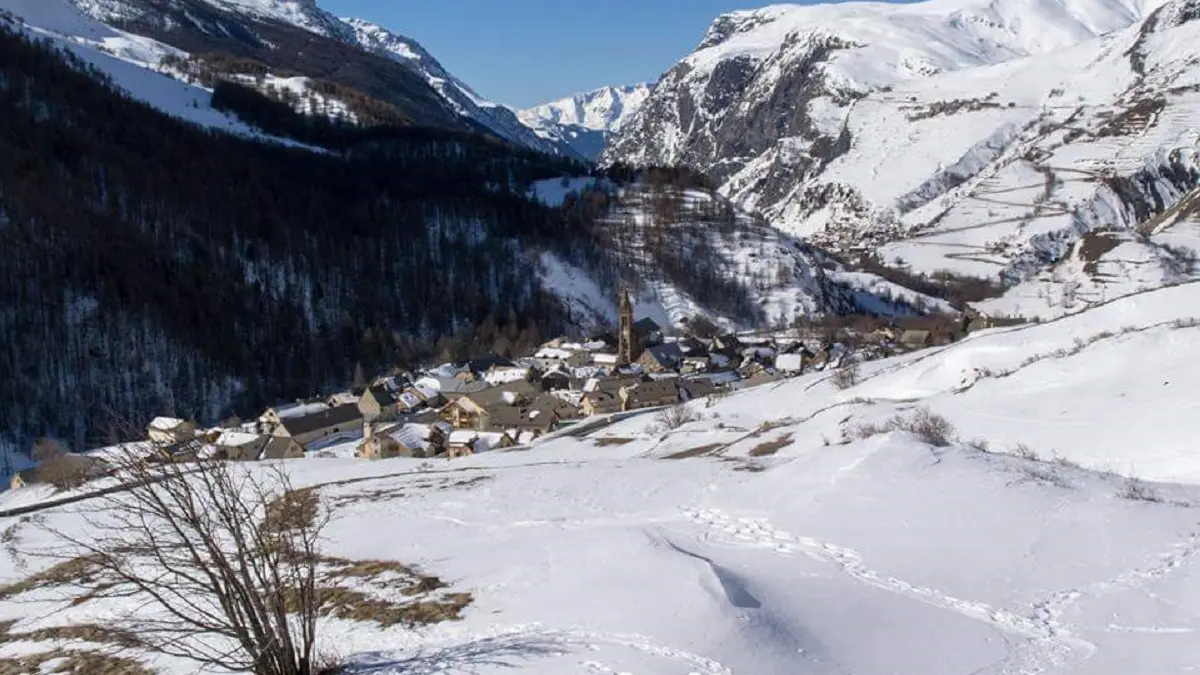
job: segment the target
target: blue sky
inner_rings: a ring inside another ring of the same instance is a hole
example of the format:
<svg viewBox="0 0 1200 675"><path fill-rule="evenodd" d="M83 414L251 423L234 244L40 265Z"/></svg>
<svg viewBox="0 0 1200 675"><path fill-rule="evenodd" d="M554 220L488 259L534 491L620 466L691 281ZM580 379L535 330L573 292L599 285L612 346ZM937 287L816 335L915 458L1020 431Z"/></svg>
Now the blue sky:
<svg viewBox="0 0 1200 675"><path fill-rule="evenodd" d="M752 0L317 0L320 6L341 16L364 18L417 40L448 69L486 98L518 107L527 107L609 84L618 85L653 80L698 44L712 19L722 12L769 3Z"/></svg>

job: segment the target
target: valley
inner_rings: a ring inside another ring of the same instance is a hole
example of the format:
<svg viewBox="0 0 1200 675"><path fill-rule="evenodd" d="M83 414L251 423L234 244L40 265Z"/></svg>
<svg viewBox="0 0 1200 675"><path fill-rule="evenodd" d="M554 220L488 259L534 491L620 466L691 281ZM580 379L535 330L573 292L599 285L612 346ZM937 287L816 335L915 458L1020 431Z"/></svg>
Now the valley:
<svg viewBox="0 0 1200 675"><path fill-rule="evenodd" d="M1200 321L1199 6L1197 0L944 0L769 6L724 12L661 74L508 105L479 94L497 83L454 72L461 55L401 22L341 16L315 0L0 0L0 488L0 675L244 673L248 675L651 675L1153 675L1191 672L1200 661L1200 469L1194 430Z"/></svg>

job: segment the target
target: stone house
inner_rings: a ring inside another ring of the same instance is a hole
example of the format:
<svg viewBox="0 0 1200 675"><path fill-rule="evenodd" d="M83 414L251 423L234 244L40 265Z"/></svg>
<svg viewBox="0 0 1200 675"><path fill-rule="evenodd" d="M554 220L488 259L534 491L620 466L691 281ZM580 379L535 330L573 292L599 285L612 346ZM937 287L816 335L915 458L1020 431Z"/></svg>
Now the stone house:
<svg viewBox="0 0 1200 675"><path fill-rule="evenodd" d="M622 401L618 391L596 391L585 393L582 399L582 410L585 415L590 416L615 413L622 411Z"/></svg>
<svg viewBox="0 0 1200 675"><path fill-rule="evenodd" d="M272 436L266 443L260 456L260 460L275 460L296 459L303 458L305 453L303 446L291 437Z"/></svg>
<svg viewBox="0 0 1200 675"><path fill-rule="evenodd" d="M541 385L543 391L557 391L570 389L572 377L566 372L559 370L552 370L543 374L540 379Z"/></svg>
<svg viewBox="0 0 1200 675"><path fill-rule="evenodd" d="M675 378L641 382L623 387L620 391L621 409L625 411L676 404L680 402L680 392Z"/></svg>
<svg viewBox="0 0 1200 675"><path fill-rule="evenodd" d="M516 442L507 433L499 432L483 432L472 430L457 430L452 432L447 442L447 456L451 459L514 446Z"/></svg>
<svg viewBox="0 0 1200 675"><path fill-rule="evenodd" d="M903 332L900 337L900 343L904 346L911 349L922 349L933 345L933 337L931 332L927 330L918 330L910 329Z"/></svg>
<svg viewBox="0 0 1200 675"><path fill-rule="evenodd" d="M678 345L674 343L668 343L647 348L636 362L648 372L655 373L675 372L683 365L684 356Z"/></svg>
<svg viewBox="0 0 1200 675"><path fill-rule="evenodd" d="M700 399L715 393L717 389L709 380L703 379L679 379L676 382L680 395L680 401L685 402Z"/></svg>
<svg viewBox="0 0 1200 675"><path fill-rule="evenodd" d="M401 404L396 392L381 386L374 386L367 389L358 400L357 406L362 418L368 420L388 421L396 418L401 413Z"/></svg>
<svg viewBox="0 0 1200 675"><path fill-rule="evenodd" d="M235 430L225 430L217 438L213 444L216 450L215 458L233 461L253 461L258 460L263 450L272 437L264 435Z"/></svg>
<svg viewBox="0 0 1200 675"><path fill-rule="evenodd" d="M372 422L368 421L364 425L363 440L356 446L355 456L359 458L376 460L396 458L402 456L412 456L412 451L390 435L398 429L400 425L382 427L377 430Z"/></svg>
<svg viewBox="0 0 1200 675"><path fill-rule="evenodd" d="M460 397L450 403L442 412L442 417L456 428L473 428L479 430L493 428L490 418L494 409L506 406L518 406L533 400L539 393L538 388L530 383L522 381L488 389Z"/></svg>
<svg viewBox="0 0 1200 675"><path fill-rule="evenodd" d="M358 406L353 403L334 407L324 406L319 408L310 406L304 408L301 414L286 414L281 417L278 425L272 431L270 435L281 438L289 438L302 446L342 433L355 431L362 426L363 418Z"/></svg>
<svg viewBox="0 0 1200 675"><path fill-rule="evenodd" d="M147 436L152 442L162 444L171 444L189 441L196 437L197 433L196 424L180 419L168 417L155 417L147 427Z"/></svg>

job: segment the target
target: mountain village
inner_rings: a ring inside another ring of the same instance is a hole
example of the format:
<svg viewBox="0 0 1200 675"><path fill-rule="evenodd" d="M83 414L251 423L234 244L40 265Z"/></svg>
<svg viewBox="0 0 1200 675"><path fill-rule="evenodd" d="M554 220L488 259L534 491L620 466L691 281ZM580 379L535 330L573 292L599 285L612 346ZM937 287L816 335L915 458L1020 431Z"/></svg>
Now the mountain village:
<svg viewBox="0 0 1200 675"><path fill-rule="evenodd" d="M957 331L901 329L886 325L859 335L851 328L714 335L710 337L671 334L650 318L635 319L634 304L627 289L621 292L617 330L592 332L584 342L560 337L545 343L530 355L513 359L491 354L456 363L379 376L363 386L271 406L255 419L205 428L192 421L164 415L152 419L145 428L150 455L158 461L191 462L208 459L237 461L280 460L346 455L375 460L405 457L450 459L489 451L523 449L549 434L595 419L617 419L627 413L660 412L690 401L707 400L707 406L731 392L766 385L811 372L843 367L848 373L854 364L948 343L973 330L991 327L994 321L968 306ZM103 463L94 457L73 454L72 480L104 474ZM11 477L13 489L48 481L34 466Z"/></svg>

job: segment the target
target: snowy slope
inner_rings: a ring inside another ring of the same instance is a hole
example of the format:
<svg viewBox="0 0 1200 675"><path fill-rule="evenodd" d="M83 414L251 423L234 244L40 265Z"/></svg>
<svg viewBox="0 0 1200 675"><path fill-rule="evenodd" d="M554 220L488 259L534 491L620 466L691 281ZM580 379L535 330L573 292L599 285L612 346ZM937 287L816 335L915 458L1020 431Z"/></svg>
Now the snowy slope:
<svg viewBox="0 0 1200 675"><path fill-rule="evenodd" d="M321 633L365 675L452 672L534 675L644 673L664 675L1014 675L1022 673L1113 675L1189 672L1200 659L1199 533L1194 505L1200 504L1200 460L1189 450L1196 404L1179 389L1196 379L1200 328L1171 325L1200 305L1194 284L1122 300L1055 323L983 333L945 349L869 364L859 385L842 392L820 373L694 405L703 418L670 432L653 428L653 413L607 426L593 436L554 438L525 451L488 454L454 462L299 460L286 464L298 485L316 485L335 513L326 552L353 560L391 560L418 566L472 597L462 620L415 629L330 618ZM54 589L5 594L0 619L16 619L13 634L70 623L99 623L133 610L136 600L70 603ZM842 442L841 430L911 411L916 404L947 416L967 442L935 447L904 431ZM26 578L50 562L27 555L52 543L34 524L0 520L14 546L0 553L0 584ZM48 526L83 534L81 516L67 508L42 514ZM50 650L52 643L32 640L0 644L0 659ZM1109 469L1178 483L1146 483L1132 500L1125 477L1091 469ZM159 657L153 669L170 675L197 672L191 662ZM1010 455L1020 443L1039 455L1044 462Z"/></svg>
<svg viewBox="0 0 1200 675"><path fill-rule="evenodd" d="M72 2L82 11L99 20L152 36L196 53L225 52L267 63L283 77L301 76L335 82L396 105L420 123L486 131L511 142L543 152L579 158L568 145L540 137L520 122L511 110L481 98L464 83L452 75L416 41L360 19L341 19L317 6L312 0L191 0L163 5L157 0L47 0L51 3ZM400 74L412 81L406 81L380 67L379 56L403 66ZM303 52L323 52L338 64L309 59ZM358 53L347 56L347 45ZM322 107L337 108L337 101ZM175 56L187 56L178 48Z"/></svg>
<svg viewBox="0 0 1200 675"><path fill-rule="evenodd" d="M601 160L641 163L683 163L705 169L722 182L722 192L791 233L837 249L866 246L890 263L898 258L920 273L941 270L1017 283L1061 260L1081 233L1103 227L1132 230L1195 188L1200 174L1194 167L1196 86L1194 3L1007 0L988 2L932 0L914 4L851 3L799 7L785 5L727 15L716 21L700 47L666 75L631 122L613 140Z"/></svg>
<svg viewBox="0 0 1200 675"><path fill-rule="evenodd" d="M516 111L521 122L543 138L566 141L582 155L592 160L599 156L610 136L621 128L636 112L652 91L653 84L640 84L623 87L607 87L583 93L527 109Z"/></svg>
<svg viewBox="0 0 1200 675"><path fill-rule="evenodd" d="M238 120L211 107L211 92L186 84L158 70L159 63L164 56L180 54L178 50L151 39L114 29L81 13L66 0L0 0L0 10L11 14L19 27L35 36L50 39L58 46L70 50L113 78L114 82L132 96L176 117L198 124L242 135L265 137Z"/></svg>

